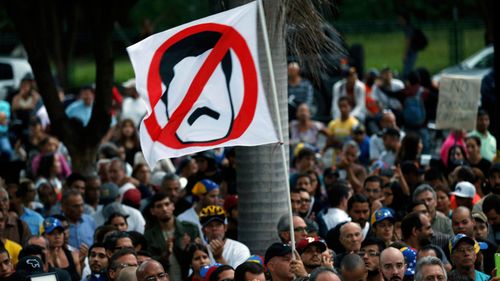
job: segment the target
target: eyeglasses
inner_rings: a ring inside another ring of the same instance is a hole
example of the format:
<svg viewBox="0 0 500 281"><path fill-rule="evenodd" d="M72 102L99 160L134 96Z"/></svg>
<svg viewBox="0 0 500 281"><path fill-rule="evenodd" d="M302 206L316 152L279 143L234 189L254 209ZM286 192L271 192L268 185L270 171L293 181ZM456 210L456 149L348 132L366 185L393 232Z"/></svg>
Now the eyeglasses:
<svg viewBox="0 0 500 281"><path fill-rule="evenodd" d="M465 254L467 252L471 253L475 251L474 248L475 247L461 247L463 248L458 248L453 251L458 252L460 252L458 253Z"/></svg>
<svg viewBox="0 0 500 281"><path fill-rule="evenodd" d="M149 281L162 280L168 279L168 274L164 272L163 272L161 273L160 273L155 276L150 276L145 278L145 281Z"/></svg>
<svg viewBox="0 0 500 281"><path fill-rule="evenodd" d="M380 192L380 190L378 189L365 189L366 193L372 193L376 194Z"/></svg>
<svg viewBox="0 0 500 281"><path fill-rule="evenodd" d="M305 227L297 227L293 229L295 230L293 231L298 232L308 232L307 228Z"/></svg>
<svg viewBox="0 0 500 281"><path fill-rule="evenodd" d="M365 257L363 256L368 255L370 257L377 257L381 254L380 253L373 251L369 251L367 252L363 251L359 251L357 254L361 257Z"/></svg>

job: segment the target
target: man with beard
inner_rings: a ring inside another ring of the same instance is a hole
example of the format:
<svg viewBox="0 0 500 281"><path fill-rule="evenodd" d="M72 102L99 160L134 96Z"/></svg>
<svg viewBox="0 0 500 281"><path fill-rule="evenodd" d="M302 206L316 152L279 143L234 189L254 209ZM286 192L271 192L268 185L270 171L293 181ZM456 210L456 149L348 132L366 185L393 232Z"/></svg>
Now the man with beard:
<svg viewBox="0 0 500 281"><path fill-rule="evenodd" d="M453 232L456 234L462 233L470 237L474 237L474 230L475 222L472 216L470 209L462 206L458 206L453 212L452 216L452 220ZM481 249L481 252L484 257L492 257L495 253L497 248L495 244L489 241L476 239L479 242L483 242L482 247L486 249ZM485 272L491 272L495 266L493 258L484 258L482 260Z"/></svg>
<svg viewBox="0 0 500 281"><path fill-rule="evenodd" d="M162 193L156 193L151 199L146 211L148 210L153 218L148 224L144 236L147 242L148 250L154 259L159 261L167 269L172 280L180 280L185 277L187 277L188 269L180 266L189 263L184 261L186 255L181 254L188 244L198 238L198 229L195 224L185 221L179 221L173 214L175 208L174 204L166 194Z"/></svg>
<svg viewBox="0 0 500 281"><path fill-rule="evenodd" d="M368 271L367 281L383 281L383 278L381 274L379 264L380 266L380 261L379 257L381 252L385 249L385 245L384 241L380 240L381 239L371 237L367 237L361 244L361 250L357 253L363 260Z"/></svg>
<svg viewBox="0 0 500 281"><path fill-rule="evenodd" d="M385 281L402 281L404 277L406 270L406 263L402 252L396 248L390 247L384 250L380 255L380 269L382 276Z"/></svg>
<svg viewBox="0 0 500 281"><path fill-rule="evenodd" d="M344 281L366 281L368 273L367 269L363 260L359 255L355 254L349 254L342 259L342 262L340 267L342 276Z"/></svg>
<svg viewBox="0 0 500 281"><path fill-rule="evenodd" d="M327 246L325 242L316 237L308 237L305 239L301 240L296 243L296 248L300 255L301 255L301 259L308 274L310 274L314 269L323 265L322 253L327 250ZM333 264L330 265L333 267Z"/></svg>
<svg viewBox="0 0 500 281"><path fill-rule="evenodd" d="M370 203L368 197L362 194L356 194L351 197L348 201L347 211L352 221L358 223L362 228L362 234L363 240L369 234L370 230L370 225L368 221L370 214Z"/></svg>
<svg viewBox="0 0 500 281"><path fill-rule="evenodd" d="M451 253L451 259L454 266L454 270L450 274L454 272L460 276L467 277L475 281L485 281L490 279L490 276L482 272L474 269L475 263L477 258L477 254L482 246L476 241L472 238L464 234L458 234L450 240L449 245L449 249Z"/></svg>
<svg viewBox="0 0 500 281"><path fill-rule="evenodd" d="M108 258L106 254L106 250L103 244L99 243L94 243L90 248L88 257L89 259L89 263L91 271L91 274L87 276L85 280L90 281L106 281L107 279L106 273L108 265Z"/></svg>
<svg viewBox="0 0 500 281"><path fill-rule="evenodd" d="M422 247L426 245L431 243L430 239L432 238L433 232L430 220L427 216L419 212L412 212L404 218L401 225L401 229L404 243L418 250Z"/></svg>

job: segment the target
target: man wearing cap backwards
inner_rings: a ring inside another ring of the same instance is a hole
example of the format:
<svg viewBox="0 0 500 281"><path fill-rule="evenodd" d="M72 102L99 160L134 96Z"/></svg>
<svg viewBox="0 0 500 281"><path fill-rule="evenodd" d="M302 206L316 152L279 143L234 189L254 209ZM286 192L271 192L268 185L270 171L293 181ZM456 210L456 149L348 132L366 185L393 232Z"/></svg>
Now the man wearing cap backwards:
<svg viewBox="0 0 500 281"><path fill-rule="evenodd" d="M197 182L193 187L191 192L197 199L193 206L182 213L177 217L178 220L183 221L187 221L195 224L199 226L200 237L203 237L202 225L200 223L199 212L204 208L210 205L217 205L220 192L219 185L213 181L206 179ZM204 240L203 243L207 243Z"/></svg>
<svg viewBox="0 0 500 281"><path fill-rule="evenodd" d="M390 245L394 240L394 223L395 219L393 214L391 210L387 208L381 208L376 211L372 214L371 221L373 232L375 237L382 240L386 246Z"/></svg>
<svg viewBox="0 0 500 281"><path fill-rule="evenodd" d="M471 214L471 210L463 206L459 206L453 211L452 218L453 232L456 234L464 234L470 237L474 237L474 232L475 222ZM496 245L489 241L482 239L475 239L479 242L483 242L488 245L483 245L481 252L485 258L483 259L484 267L484 272L491 272L495 266L494 263L493 256L496 251Z"/></svg>
<svg viewBox="0 0 500 281"><path fill-rule="evenodd" d="M192 223L176 219L173 213L175 207L173 203L167 195L163 193L157 193L150 198L149 210L155 221L151 226L147 228L144 234L148 246L148 250L156 260L160 261L168 271L173 280L180 280L187 276L188 268L183 267L184 250L191 241L199 240L198 231L197 227Z"/></svg>
<svg viewBox="0 0 500 281"><path fill-rule="evenodd" d="M308 273L306 271L302 262L299 258L292 260L292 249L289 244L279 243L274 243L266 250L265 257L265 264L269 271L271 275L273 281L291 281L296 277L307 277Z"/></svg>
<svg viewBox="0 0 500 281"><path fill-rule="evenodd" d="M461 181L456 184L455 191L450 194L455 195L456 201L457 206L464 206L472 210L473 206L473 199L475 195L476 191L475 187L472 183L465 181Z"/></svg>
<svg viewBox="0 0 500 281"><path fill-rule="evenodd" d="M235 240L226 237L225 234L227 230L226 217L226 213L222 207L214 205L209 205L201 210L200 215L200 222L202 226L204 237L208 243L209 256L212 263L217 262L223 264L227 264L235 268L246 260L250 256L250 252L247 246Z"/></svg>
<svg viewBox="0 0 500 281"><path fill-rule="evenodd" d="M312 272L315 268L322 266L326 266L333 267L333 262L330 260L325 260L323 254L327 249L326 243L321 240L317 237L308 237L301 240L296 243L296 248L298 252L306 270L308 274Z"/></svg>
<svg viewBox="0 0 500 281"><path fill-rule="evenodd" d="M404 277L406 270L406 263L402 252L396 248L390 247L384 250L380 255L380 270L385 281L402 281Z"/></svg>
<svg viewBox="0 0 500 281"><path fill-rule="evenodd" d="M426 203L429 210L429 214L431 221L432 228L434 232L440 232L446 234L452 233L451 220L444 215L436 211L437 199L436 193L430 185L426 184L422 184L417 187L413 193L413 200L414 202L418 201L422 201Z"/></svg>
<svg viewBox="0 0 500 281"><path fill-rule="evenodd" d="M490 279L490 276L480 271L476 270L474 266L477 258L477 254L482 246L476 241L472 238L464 234L458 234L450 240L449 245L449 249L451 253L451 260L454 266L454 271L459 274L472 279L475 281L485 281Z"/></svg>

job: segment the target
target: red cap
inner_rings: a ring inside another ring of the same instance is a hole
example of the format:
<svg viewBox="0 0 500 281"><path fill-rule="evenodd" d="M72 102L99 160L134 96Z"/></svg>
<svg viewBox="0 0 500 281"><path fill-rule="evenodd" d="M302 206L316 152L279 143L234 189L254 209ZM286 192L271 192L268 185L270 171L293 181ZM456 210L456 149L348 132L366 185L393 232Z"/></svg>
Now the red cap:
<svg viewBox="0 0 500 281"><path fill-rule="evenodd" d="M225 199L224 204L223 206L226 211L227 212L228 212L234 208L237 207L238 201L238 196L236 195L228 195Z"/></svg>
<svg viewBox="0 0 500 281"><path fill-rule="evenodd" d="M141 195L140 191L136 188L131 188L124 193L122 200L123 203L128 203L129 205L136 206L140 206L141 196Z"/></svg>
<svg viewBox="0 0 500 281"><path fill-rule="evenodd" d="M322 252L326 251L327 247L326 243L321 239L317 237L308 237L304 239L303 239L296 243L296 248L299 253L302 254L309 246L313 246L313 245L317 246L320 250Z"/></svg>

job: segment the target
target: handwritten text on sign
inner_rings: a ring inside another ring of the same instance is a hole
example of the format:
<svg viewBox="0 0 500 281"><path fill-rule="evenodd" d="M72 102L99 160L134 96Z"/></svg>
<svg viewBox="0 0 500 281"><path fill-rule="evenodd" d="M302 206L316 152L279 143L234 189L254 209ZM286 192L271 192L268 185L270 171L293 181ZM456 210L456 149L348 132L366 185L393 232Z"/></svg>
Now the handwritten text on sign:
<svg viewBox="0 0 500 281"><path fill-rule="evenodd" d="M476 123L476 119L479 103L481 79L462 76L443 76L439 83L439 98L437 111L436 126L439 129L462 129L471 130L475 129Z"/></svg>

